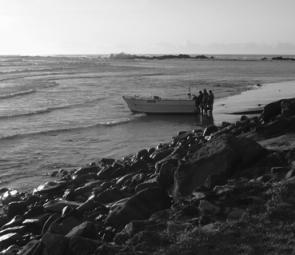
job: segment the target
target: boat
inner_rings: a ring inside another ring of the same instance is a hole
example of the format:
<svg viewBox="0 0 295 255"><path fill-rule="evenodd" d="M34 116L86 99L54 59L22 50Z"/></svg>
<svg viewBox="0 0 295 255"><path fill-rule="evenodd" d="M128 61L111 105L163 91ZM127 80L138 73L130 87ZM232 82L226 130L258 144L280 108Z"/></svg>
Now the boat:
<svg viewBox="0 0 295 255"><path fill-rule="evenodd" d="M196 109L194 100L190 97L186 98L162 98L158 96L149 97L131 96L123 96L124 101L126 102L130 110L134 113L158 114L196 114L200 112Z"/></svg>

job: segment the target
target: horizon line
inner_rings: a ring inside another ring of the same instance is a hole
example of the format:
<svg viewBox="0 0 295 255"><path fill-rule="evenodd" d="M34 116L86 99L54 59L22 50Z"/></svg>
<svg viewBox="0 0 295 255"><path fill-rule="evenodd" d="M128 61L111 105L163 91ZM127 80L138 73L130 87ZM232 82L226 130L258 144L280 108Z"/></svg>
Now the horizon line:
<svg viewBox="0 0 295 255"><path fill-rule="evenodd" d="M201 56L199 55L212 56L216 55L233 56L241 55L244 56L274 56L278 55L283 56L295 56L295 53L264 53L180 53L136 53L116 52L117 53L111 52L113 53L64 53L42 54L0 54L1 57L17 56L22 57L44 57L65 56L108 56L114 54L114 55L121 54L129 55L142 56L151 55L149 56L173 55L177 56L178 55Z"/></svg>

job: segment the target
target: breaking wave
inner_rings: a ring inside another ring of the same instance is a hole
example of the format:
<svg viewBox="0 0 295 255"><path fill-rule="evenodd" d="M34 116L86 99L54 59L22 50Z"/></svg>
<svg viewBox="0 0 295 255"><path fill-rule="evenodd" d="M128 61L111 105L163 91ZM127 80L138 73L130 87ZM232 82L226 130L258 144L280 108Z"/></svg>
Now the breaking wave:
<svg viewBox="0 0 295 255"><path fill-rule="evenodd" d="M0 140L9 140L23 138L32 136L45 135L56 135L60 133L75 131L77 131L94 128L97 127L106 127L106 126L110 127L125 124L130 122L134 120L136 118L125 118L123 119L111 121L99 122L91 125L72 127L57 129L55 129L40 131L28 133L17 134L6 136L0 137Z"/></svg>
<svg viewBox="0 0 295 255"><path fill-rule="evenodd" d="M5 95L1 95L0 98L1 99L6 99L16 97L25 95L35 93L36 91L36 89L31 89L22 91L11 93Z"/></svg>
<svg viewBox="0 0 295 255"><path fill-rule="evenodd" d="M91 104L105 99L103 98L97 98L95 99L75 104L63 105L54 107L50 107L43 109L38 110L30 112L21 113L10 115L0 115L0 119L7 119L23 117L38 115L45 114L55 111L60 110L77 108L78 107L85 107Z"/></svg>

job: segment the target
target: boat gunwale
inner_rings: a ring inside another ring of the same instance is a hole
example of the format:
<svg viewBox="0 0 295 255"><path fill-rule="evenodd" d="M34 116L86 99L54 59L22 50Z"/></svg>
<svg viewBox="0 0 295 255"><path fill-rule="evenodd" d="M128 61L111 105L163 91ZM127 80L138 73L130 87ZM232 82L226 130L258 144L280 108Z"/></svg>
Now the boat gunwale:
<svg viewBox="0 0 295 255"><path fill-rule="evenodd" d="M195 101L191 98L192 99L187 98L189 99L177 98L158 98L160 99L156 98L141 97L127 96L123 96L124 101L125 100L140 101L152 101L157 102L166 101L164 102L171 101L179 101L188 102L192 102Z"/></svg>

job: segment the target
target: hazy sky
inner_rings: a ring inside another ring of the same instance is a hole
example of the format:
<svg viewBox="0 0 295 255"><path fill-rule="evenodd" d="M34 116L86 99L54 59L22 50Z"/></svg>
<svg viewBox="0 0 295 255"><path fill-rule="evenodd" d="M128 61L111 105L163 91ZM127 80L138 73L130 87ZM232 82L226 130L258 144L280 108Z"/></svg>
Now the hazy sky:
<svg viewBox="0 0 295 255"><path fill-rule="evenodd" d="M0 54L96 54L124 52L131 53L188 53L205 54L228 53L295 54L295 0L0 0Z"/></svg>

